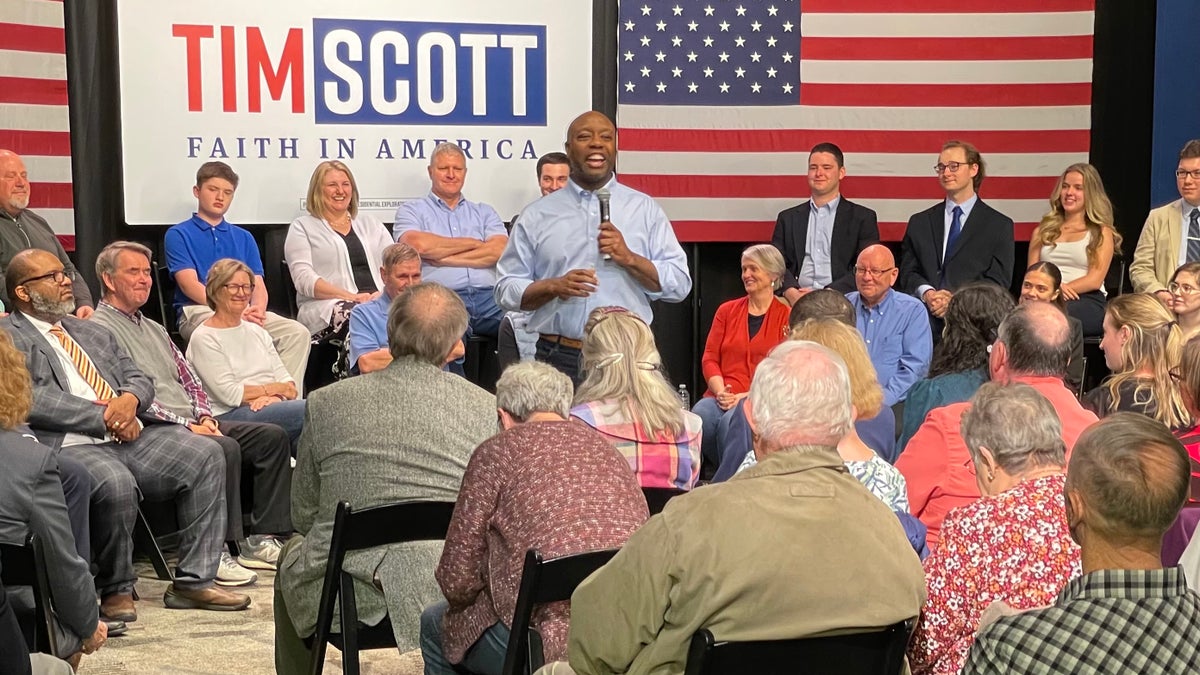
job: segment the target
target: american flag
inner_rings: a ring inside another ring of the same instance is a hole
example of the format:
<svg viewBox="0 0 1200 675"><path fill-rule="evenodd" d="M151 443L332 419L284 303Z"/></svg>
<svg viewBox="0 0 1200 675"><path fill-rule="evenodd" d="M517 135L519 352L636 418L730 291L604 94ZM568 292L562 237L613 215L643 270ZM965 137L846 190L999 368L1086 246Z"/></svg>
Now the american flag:
<svg viewBox="0 0 1200 675"><path fill-rule="evenodd" d="M68 250L74 249L74 224L66 69L63 1L59 0L1 0L0 5L0 146L23 156L31 181L30 207L47 220Z"/></svg>
<svg viewBox="0 0 1200 675"><path fill-rule="evenodd" d="M619 171L622 181L657 198L683 241L768 241L778 212L807 199L807 158L810 147L822 141L836 142L847 155L842 194L877 211L884 240L900 240L908 218L944 197L933 171L942 142L956 138L978 146L988 167L980 197L1016 221L1018 238L1026 239L1044 212L1057 176L1071 163L1088 159L1090 132L1094 0L622 0L619 11L618 74Z"/></svg>

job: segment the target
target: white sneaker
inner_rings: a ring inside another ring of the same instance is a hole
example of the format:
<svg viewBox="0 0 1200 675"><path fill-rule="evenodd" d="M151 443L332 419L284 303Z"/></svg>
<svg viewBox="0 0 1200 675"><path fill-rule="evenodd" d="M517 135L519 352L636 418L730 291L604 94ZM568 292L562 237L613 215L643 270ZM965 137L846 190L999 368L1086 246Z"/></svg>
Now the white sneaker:
<svg viewBox="0 0 1200 675"><path fill-rule="evenodd" d="M258 580L258 574L238 564L228 552L221 552L215 581L218 585L235 587L253 584Z"/></svg>
<svg viewBox="0 0 1200 675"><path fill-rule="evenodd" d="M247 568L269 570L276 570L279 556L281 552L282 546L276 537L264 535L250 535L240 547L240 554L237 562L242 566Z"/></svg>

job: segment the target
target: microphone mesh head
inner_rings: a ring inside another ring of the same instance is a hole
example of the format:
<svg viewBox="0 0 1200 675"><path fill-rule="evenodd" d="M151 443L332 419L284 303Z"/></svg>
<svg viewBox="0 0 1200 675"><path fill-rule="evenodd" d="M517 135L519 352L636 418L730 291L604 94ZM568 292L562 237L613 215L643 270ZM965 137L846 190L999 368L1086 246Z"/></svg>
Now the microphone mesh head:
<svg viewBox="0 0 1200 675"><path fill-rule="evenodd" d="M598 199L602 201L608 201L611 197L611 192L606 188L601 188L595 192Z"/></svg>

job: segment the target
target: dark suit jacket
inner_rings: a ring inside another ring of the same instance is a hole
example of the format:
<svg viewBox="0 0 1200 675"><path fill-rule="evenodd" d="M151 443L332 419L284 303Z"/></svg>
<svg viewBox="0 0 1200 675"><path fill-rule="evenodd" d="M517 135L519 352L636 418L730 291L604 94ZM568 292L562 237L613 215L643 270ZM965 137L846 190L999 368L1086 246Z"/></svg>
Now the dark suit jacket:
<svg viewBox="0 0 1200 675"><path fill-rule="evenodd" d="M56 449L61 447L63 437L68 431L95 437L104 437L107 433L103 418L105 407L70 393L67 377L57 354L47 340L21 312L14 312L0 320L0 327L9 332L17 349L24 353L33 384L33 405L28 422L40 441ZM98 324L68 316L62 319L61 324L65 330L85 351L101 375L118 394L128 392L137 397L139 415L144 414L154 400L154 382L140 371L109 330Z"/></svg>
<svg viewBox="0 0 1200 675"><path fill-rule="evenodd" d="M849 201L843 195L840 199L835 216L831 240L831 287L844 293L856 290L853 270L858 254L866 247L880 241L876 211ZM771 243L784 255L786 268L781 289L798 288L797 277L806 252L807 231L811 201L806 202L782 211L778 216Z"/></svg>
<svg viewBox="0 0 1200 675"><path fill-rule="evenodd" d="M923 285L954 290L973 281L990 281L1006 289L1011 288L1014 262L1014 225L1012 219L995 210L980 199L976 202L952 251L947 251L944 263L942 257L942 244L945 234L945 200L910 217L902 244L899 285L903 291L915 295L918 288ZM945 284L940 284L943 265L946 269Z"/></svg>

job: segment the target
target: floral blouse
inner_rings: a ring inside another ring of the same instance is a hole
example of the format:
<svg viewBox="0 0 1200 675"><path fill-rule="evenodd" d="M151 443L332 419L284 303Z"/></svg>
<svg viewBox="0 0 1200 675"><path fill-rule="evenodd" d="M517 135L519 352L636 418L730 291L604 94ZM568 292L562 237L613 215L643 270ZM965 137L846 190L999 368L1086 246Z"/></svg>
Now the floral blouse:
<svg viewBox="0 0 1200 675"><path fill-rule="evenodd" d="M849 473L853 476L893 511L909 512L906 481L900 471L876 454L869 460L844 461ZM751 450L738 468L738 473L757 464L755 454Z"/></svg>
<svg viewBox="0 0 1200 675"><path fill-rule="evenodd" d="M1057 474L1023 482L1004 492L953 510L945 517L938 546L924 563L928 597L907 654L913 675L959 673L972 644L982 612L995 601L1001 601L1020 611L1052 604L1066 584L1081 573L1080 550L1070 537L1063 496L1065 475Z"/></svg>

